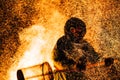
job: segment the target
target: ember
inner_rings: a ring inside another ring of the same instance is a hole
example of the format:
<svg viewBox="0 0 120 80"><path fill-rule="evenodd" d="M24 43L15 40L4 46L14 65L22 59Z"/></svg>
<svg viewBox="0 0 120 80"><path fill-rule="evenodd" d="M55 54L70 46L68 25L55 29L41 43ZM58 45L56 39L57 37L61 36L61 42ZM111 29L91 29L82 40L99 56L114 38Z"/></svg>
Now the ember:
<svg viewBox="0 0 120 80"><path fill-rule="evenodd" d="M28 68L35 65L42 64L47 61L51 67L54 72L54 68L55 69L51 60L51 53L54 46L58 38L60 38L64 32L63 29L66 20L71 17L76 17L80 18L85 21L85 22L87 26L87 32L84 38L87 41L94 47L95 51L99 53L102 57L101 56L100 61L104 61L103 59L106 58L111 57L114 59L114 63L113 64L113 60L109 59L105 62L106 66L101 67L99 66L104 64L104 62L99 62L95 64L89 64L86 68L85 74L89 79L87 80L120 80L120 50L120 16L120 0L0 0L0 80L17 80L17 72L18 70L18 74L23 73L23 77L25 73L24 74L23 68ZM56 71L55 74L61 76L59 77L64 78L64 72L66 76L67 75L68 80L80 80L79 76L83 77L85 75L84 74L76 72L75 73L70 71L65 72L65 71L59 73L59 71ZM79 64L78 67L80 66Z"/></svg>

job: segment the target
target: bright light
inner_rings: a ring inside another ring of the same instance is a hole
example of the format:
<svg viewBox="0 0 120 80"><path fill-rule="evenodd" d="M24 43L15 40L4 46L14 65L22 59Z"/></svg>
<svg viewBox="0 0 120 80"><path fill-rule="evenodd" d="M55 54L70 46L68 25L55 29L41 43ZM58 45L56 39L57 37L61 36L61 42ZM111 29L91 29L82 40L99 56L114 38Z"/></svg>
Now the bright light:
<svg viewBox="0 0 120 80"><path fill-rule="evenodd" d="M57 40L62 34L63 36L63 28L66 18L55 9L50 9L52 10L51 12L52 14L47 23L47 25L43 26L40 25L42 24L41 22L43 21L38 21L35 23L41 23L41 24L34 25L28 28L23 29L23 31L19 33L19 37L20 39L21 45L18 49L18 51L17 51L15 56L16 62L14 63L13 64L8 71L9 77L8 79L11 80L17 80L16 73L18 69L24 68L32 66L39 64L41 64L46 61L49 63L53 70L54 70L54 65L51 58L51 54L53 47L54 47Z"/></svg>
<svg viewBox="0 0 120 80"><path fill-rule="evenodd" d="M43 53L42 49L43 49L46 43L45 39L44 41L43 38L44 35L43 34L45 30L42 26L36 25L32 26L31 28L23 30L24 31L20 33L20 36L21 42L24 44L22 45L21 46L24 51L24 53L23 53L19 63L17 63L19 64L11 68L9 72L10 72L10 80L17 80L16 74L17 70L23 68L31 66L38 64L40 64L45 61L48 60L44 57L48 54L44 53ZM25 44L26 42L27 44L27 45ZM32 76L32 71L31 74Z"/></svg>

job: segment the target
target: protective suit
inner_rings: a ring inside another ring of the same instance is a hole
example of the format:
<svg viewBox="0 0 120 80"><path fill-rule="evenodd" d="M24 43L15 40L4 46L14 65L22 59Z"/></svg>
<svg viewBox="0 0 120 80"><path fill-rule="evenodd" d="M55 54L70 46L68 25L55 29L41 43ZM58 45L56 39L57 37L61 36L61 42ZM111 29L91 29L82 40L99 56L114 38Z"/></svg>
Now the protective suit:
<svg viewBox="0 0 120 80"><path fill-rule="evenodd" d="M68 19L66 23L65 22L64 31L65 34L61 37L58 40L54 48L53 53L53 57L52 55L53 59L54 65L57 70L76 70L81 71L86 69L86 64L87 62L94 63L98 60L99 56L98 55L94 50L94 49L88 42L83 39L83 38L86 33L86 26L84 22L78 18L74 17L73 17L69 19Z"/></svg>

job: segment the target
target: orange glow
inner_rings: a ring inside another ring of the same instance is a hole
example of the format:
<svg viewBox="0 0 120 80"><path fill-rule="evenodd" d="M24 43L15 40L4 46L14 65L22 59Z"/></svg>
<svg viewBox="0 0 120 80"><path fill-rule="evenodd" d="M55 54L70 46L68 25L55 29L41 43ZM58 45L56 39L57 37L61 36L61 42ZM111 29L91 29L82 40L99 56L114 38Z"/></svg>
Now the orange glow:
<svg viewBox="0 0 120 80"><path fill-rule="evenodd" d="M38 19L33 19L33 22L34 20L36 24L28 28L23 29L22 32L19 33L19 36L21 43L20 47L19 47L17 52L16 53L14 57L15 57L16 61L17 62L13 63L8 71L8 80L17 80L17 78L16 73L18 69L24 68L36 65L41 64L46 61L49 63L53 70L54 70L54 69L51 57L51 53L54 46L58 38L62 35L63 35L63 30L65 29L63 29L66 19L66 17L62 15L64 14L59 13L59 12L55 7L51 8L53 7L49 7L46 9L50 11L47 15L47 11L46 14L42 17L46 16L48 20L45 22L42 21L42 18ZM43 9L45 5L41 6L36 6L36 9L38 9L43 7Z"/></svg>
<svg viewBox="0 0 120 80"><path fill-rule="evenodd" d="M16 53L15 60L16 58L16 62L14 63L13 64L8 71L9 76L8 76L9 78L7 79L12 80L17 80L17 78L16 73L18 69L24 68L40 64L42 64L42 63L47 61L49 63L53 70L54 70L53 63L52 64L51 54L53 47L54 47L57 40L62 34L63 36L63 27L65 23L66 19L65 16L64 16L58 12L59 11L53 9L53 14L51 15L52 17L48 20L47 25L43 26L40 25L42 24L37 24L25 29L21 32L19 34L20 39L21 43L21 45ZM40 23L39 21L36 23Z"/></svg>
<svg viewBox="0 0 120 80"><path fill-rule="evenodd" d="M2 29L3 28L2 32L1 37L4 37L3 40L5 39L6 40L2 42L4 48L1 54L5 54L1 57L2 68L1 66L0 77L4 80L17 80L17 78L16 73L18 69L20 69L36 65L42 64L42 63L47 61L49 63L53 70L54 70L53 63L51 58L51 54L52 50L55 45L56 41L63 35L64 29L63 30L66 20L71 17L77 17L85 21L87 28L87 32L85 36L85 39L94 47L96 52L97 52L104 57L114 56L115 57L120 57L120 52L119 35L119 30L120 28L117 26L120 26L119 21L119 17L118 19L120 9L117 4L119 0L88 0L18 0L14 1L10 0L3 1L1 0L2 4L1 8L0 9L0 21L2 21L1 28ZM98 70L101 72L94 73L95 68L94 70L88 70L87 73L92 80L95 79L93 75L92 76L91 71L100 79L100 77L105 74L103 74L104 70ZM15 49L13 48L15 51L15 55L14 53L13 55L14 51L10 51L10 54L9 51L11 48L11 44L13 44L12 46L15 46ZM16 39L15 45L14 44L14 40L12 40L14 37L19 39ZM13 42L7 45L11 39ZM14 34L13 31L17 35L12 35ZM22 31L21 28L25 28ZM92 65L91 65L87 67L92 67ZM97 65L99 64L95 64L95 66ZM35 79L33 80L37 80L39 79ZM32 75L32 72L28 72L31 73ZM19 38L18 36L19 33Z"/></svg>
<svg viewBox="0 0 120 80"><path fill-rule="evenodd" d="M50 61L48 62L52 65L50 66L53 67L50 55L52 55L45 52L45 50L43 51L41 50L46 49L48 48L45 46L47 41L44 40L43 33L45 32L45 28L42 28L44 27L37 25L33 25L35 26L30 27L32 28L26 29L22 32L20 33L20 37L22 41L23 45L21 46L23 50L25 49L24 53L22 55L22 57L21 57L19 62L18 65L13 66L10 70L10 79L8 80L17 80L16 73L18 69L24 68L38 64L40 64L46 61ZM28 72L29 74L30 75L31 73L31 76L33 72ZM34 80L33 78L32 80ZM37 80L36 78L35 80ZM28 44L25 44L26 43Z"/></svg>

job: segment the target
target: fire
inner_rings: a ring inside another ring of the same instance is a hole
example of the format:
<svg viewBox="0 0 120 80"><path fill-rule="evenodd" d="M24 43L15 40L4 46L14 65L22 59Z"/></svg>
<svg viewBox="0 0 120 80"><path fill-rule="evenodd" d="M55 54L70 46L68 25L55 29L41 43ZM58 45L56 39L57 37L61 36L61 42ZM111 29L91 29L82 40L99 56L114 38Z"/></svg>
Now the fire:
<svg viewBox="0 0 120 80"><path fill-rule="evenodd" d="M43 35L45 32L45 28L43 26L35 25L34 26L30 27L32 28L26 29L22 32L20 33L21 43L22 43L21 47L24 51L25 52L21 55L23 56L21 57L19 62L17 66L15 63L15 67L14 65L9 71L10 75L10 80L17 80L16 73L18 69L24 68L36 65L36 64L40 64L46 61L49 61L50 66L53 68L52 62L50 56L51 55L50 52L48 54L46 50L46 53L44 49L47 49L46 45L47 41L44 40L44 35ZM28 73L32 75L32 72Z"/></svg>
<svg viewBox="0 0 120 80"><path fill-rule="evenodd" d="M19 33L19 37L21 42L21 45L15 55L16 62L12 64L9 70L8 71L9 76L8 76L9 78L7 79L12 80L17 80L17 78L16 73L18 69L24 68L36 65L42 64L44 62L48 62L54 71L54 68L51 57L51 53L53 49L53 47L54 47L57 40L61 35L63 35L64 30L63 27L66 20L66 17L64 16L55 9L53 9L55 8L51 9L51 17L49 17L48 21L44 23L40 23L43 21L36 20L36 24L28 28L23 29L23 31ZM45 25L46 24L48 25Z"/></svg>

